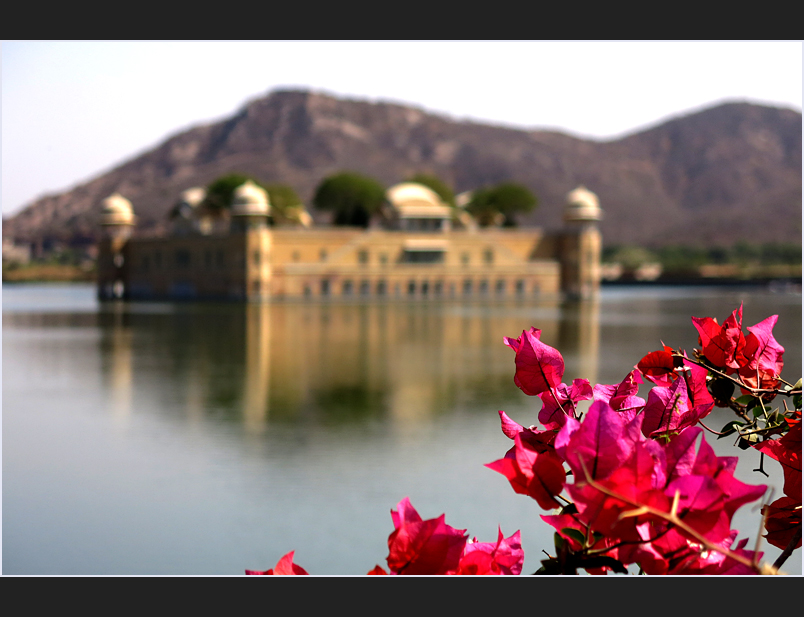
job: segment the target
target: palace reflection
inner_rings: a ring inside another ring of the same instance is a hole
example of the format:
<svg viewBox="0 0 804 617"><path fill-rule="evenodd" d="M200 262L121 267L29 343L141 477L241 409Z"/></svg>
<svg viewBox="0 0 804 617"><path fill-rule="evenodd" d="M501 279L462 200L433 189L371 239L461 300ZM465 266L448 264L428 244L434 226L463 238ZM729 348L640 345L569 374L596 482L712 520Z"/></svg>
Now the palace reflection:
<svg viewBox="0 0 804 617"><path fill-rule="evenodd" d="M514 354L503 342L503 336L516 336L532 326L542 329L542 341L559 349L566 362L565 382L583 376L594 383L597 377L599 334L599 303L592 301L565 303L554 301L540 304L382 303L353 304L309 303L123 305L99 319L106 380L116 414L130 409L132 392L144 392L183 414L189 421L207 418L240 423L249 431L262 431L272 422L316 421L326 423L361 422L373 420L412 423L452 410L499 409L523 396L513 383Z"/></svg>

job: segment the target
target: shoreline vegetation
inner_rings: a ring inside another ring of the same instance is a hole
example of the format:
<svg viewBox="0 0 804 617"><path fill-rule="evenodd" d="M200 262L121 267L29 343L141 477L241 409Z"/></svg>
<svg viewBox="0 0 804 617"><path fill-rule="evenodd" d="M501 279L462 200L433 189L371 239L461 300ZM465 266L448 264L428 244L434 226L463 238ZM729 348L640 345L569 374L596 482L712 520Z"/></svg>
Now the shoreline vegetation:
<svg viewBox="0 0 804 617"><path fill-rule="evenodd" d="M688 282L694 284L698 283L730 281L754 281L759 282L783 279L800 279L802 275L802 248L800 244L771 243L751 243L741 240L730 246L669 245L653 249L632 245L609 245L603 249L601 263L603 283L655 282L662 283Z"/></svg>
<svg viewBox="0 0 804 617"><path fill-rule="evenodd" d="M702 266L699 271L683 272L664 272L654 279L639 279L628 273L615 279L602 279L602 286L639 285L746 285L782 283L801 283L802 275L802 266L781 265L755 266L742 269L711 264ZM75 283L94 283L96 279L96 269L81 266L42 264L32 264L10 268L3 267L2 283L47 283L52 282Z"/></svg>
<svg viewBox="0 0 804 617"><path fill-rule="evenodd" d="M653 249L630 245L610 245L603 248L601 269L602 285L647 284L760 284L780 281L800 284L802 275L802 246L792 244L756 244L740 241L729 247L669 246ZM96 264L84 254L79 256L67 252L51 255L47 260L34 260L26 262L3 262L2 282L94 282L96 278Z"/></svg>
<svg viewBox="0 0 804 617"><path fill-rule="evenodd" d="M34 263L10 267L2 266L2 283L34 283L57 282L94 282L96 278L96 272L94 267L81 266L62 264L40 264Z"/></svg>

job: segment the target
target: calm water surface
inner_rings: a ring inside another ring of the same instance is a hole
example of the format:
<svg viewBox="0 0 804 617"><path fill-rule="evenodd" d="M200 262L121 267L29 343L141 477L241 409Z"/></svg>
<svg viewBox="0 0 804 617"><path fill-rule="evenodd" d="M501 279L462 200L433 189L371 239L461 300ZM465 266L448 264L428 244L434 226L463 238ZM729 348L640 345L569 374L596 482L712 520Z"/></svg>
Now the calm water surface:
<svg viewBox="0 0 804 617"><path fill-rule="evenodd" d="M499 408L524 425L535 424L539 400L524 395L513 385L514 355L501 341L535 325L543 330L542 340L562 351L566 364L565 382L580 376L601 383L618 383L644 354L665 344L691 349L698 340L689 316L715 316L720 322L743 301L746 326L778 313L775 336L786 349L784 375L794 382L801 374L801 296L746 288L608 288L597 304L295 304L253 305L145 303L98 306L91 286L3 285L3 562L4 574L234 574L272 567L282 554L296 549L296 561L315 574L361 574L386 561L391 509L407 495L425 519L446 513L446 522L485 542L495 540L498 523L506 536L521 529L527 573L537 570L542 548L552 552L552 536L535 501L513 493L506 479L483 465L502 457L511 444L499 429ZM769 481L751 471L759 459L744 457L737 475L747 482L774 484L780 497L783 477L771 460ZM742 537L757 537L758 513L744 507L734 519ZM721 455L738 453L727 440L712 443ZM800 550L784 569L801 574ZM731 418L723 411L710 422L718 428ZM765 544L766 556L774 558L780 551Z"/></svg>

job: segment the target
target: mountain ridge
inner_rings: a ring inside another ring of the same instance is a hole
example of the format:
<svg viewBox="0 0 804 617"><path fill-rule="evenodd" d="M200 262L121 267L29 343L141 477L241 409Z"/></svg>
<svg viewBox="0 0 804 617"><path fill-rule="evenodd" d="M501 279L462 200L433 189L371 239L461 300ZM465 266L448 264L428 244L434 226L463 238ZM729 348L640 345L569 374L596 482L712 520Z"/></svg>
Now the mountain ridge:
<svg viewBox="0 0 804 617"><path fill-rule="evenodd" d="M520 220L522 226L559 227L565 193L581 184L598 193L605 216L601 224L605 243L634 243L652 246L684 242L731 244L734 240L801 242L801 113L791 109L734 101L682 115L613 140L585 139L554 130L523 129L458 119L399 103L342 98L319 92L284 89L250 100L228 118L184 129L106 172L63 192L40 197L3 223L3 234L25 242L48 237L64 240L97 238L99 201L116 190L132 201L143 231L164 231L166 216L182 189L207 184L224 173L238 172L294 187L320 223L327 217L310 207L315 186L326 176L346 169L373 176L388 187L417 173L434 173L453 186L456 193L503 181L524 183L539 197L540 207ZM777 224L757 225L757 216Z"/></svg>

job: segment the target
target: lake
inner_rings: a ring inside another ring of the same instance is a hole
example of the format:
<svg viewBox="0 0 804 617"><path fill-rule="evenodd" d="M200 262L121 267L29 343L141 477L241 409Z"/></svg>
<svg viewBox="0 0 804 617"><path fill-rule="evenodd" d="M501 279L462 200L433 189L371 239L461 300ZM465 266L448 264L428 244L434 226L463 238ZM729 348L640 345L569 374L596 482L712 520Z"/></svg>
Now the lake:
<svg viewBox="0 0 804 617"><path fill-rule="evenodd" d="M786 348L784 378L794 383L801 375L802 295L749 287L605 287L598 303L504 303L416 302L393 304L249 304L135 303L98 305L92 285L2 285L3 322L3 574L242 574L245 569L267 569L289 550L296 550L295 561L313 574L363 574L378 564L386 567L387 537L393 530L390 511L406 495L424 519L446 514L446 522L486 542L496 540L498 523L506 536L521 529L526 573L538 570L542 548L553 553L552 530L538 518L543 512L533 500L514 493L506 479L483 465L502 457L512 443L500 431L498 409L525 425L536 424L540 400L525 395L513 384L514 354L502 341L534 326L542 329L542 341L560 350L566 362L565 383L582 376L595 383L619 383L644 354L666 344L691 350L698 342L690 316L724 319L743 302L745 327L778 313L774 336ZM719 455L741 455L737 477L753 484L770 483L781 497L782 475L778 462L766 461L769 480L752 471L759 459L732 447L730 438L712 441ZM749 505L738 511L733 524L753 545L761 519ZM733 416L730 411L715 410L706 423L717 430ZM801 550L786 563L785 572L801 574ZM770 562L781 552L763 543Z"/></svg>

